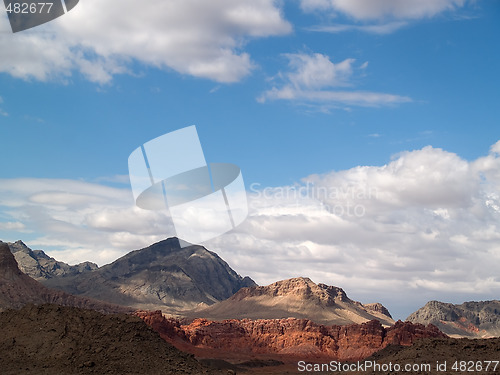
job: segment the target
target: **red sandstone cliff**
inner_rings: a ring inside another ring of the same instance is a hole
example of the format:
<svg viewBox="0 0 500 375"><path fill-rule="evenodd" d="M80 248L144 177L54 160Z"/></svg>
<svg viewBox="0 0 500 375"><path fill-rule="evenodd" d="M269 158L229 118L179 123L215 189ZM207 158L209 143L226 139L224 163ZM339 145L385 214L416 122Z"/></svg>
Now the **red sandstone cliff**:
<svg viewBox="0 0 500 375"><path fill-rule="evenodd" d="M160 311L154 312L140 312L136 314L160 334L165 340L200 355L200 349L208 350L213 357L215 351L227 356L231 353L240 354L270 354L296 356L307 358L327 357L331 359L346 360L356 360L366 357L390 344L411 345L416 339L432 337L447 337L434 326L430 325L426 327L422 325L399 321L393 326L385 329L379 321L375 320L366 323L343 326L334 325L330 326L320 325L309 320L290 318L286 319L240 320L211 321L204 319L196 319L192 323L183 325L178 320L165 318Z"/></svg>

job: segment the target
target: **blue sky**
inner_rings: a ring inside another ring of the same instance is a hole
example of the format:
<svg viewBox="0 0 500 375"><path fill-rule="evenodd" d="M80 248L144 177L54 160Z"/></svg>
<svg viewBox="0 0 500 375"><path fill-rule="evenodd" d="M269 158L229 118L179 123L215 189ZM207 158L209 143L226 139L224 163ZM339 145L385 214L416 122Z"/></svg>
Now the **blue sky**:
<svg viewBox="0 0 500 375"><path fill-rule="evenodd" d="M70 262L93 260L103 265L124 253L170 235L157 218L134 208L128 182L127 158L144 141L195 123L208 162L231 162L241 167L246 185L278 189L312 180L331 189L343 186L349 193L335 200L344 207L352 192L374 188L381 194L374 199L360 198L368 213L362 218L331 217L317 224L318 215L303 213L317 202L269 200L254 192L254 212L244 226L206 245L222 255L237 271L264 283L305 273L315 281L344 287L350 295L369 303L372 296L403 316L431 298L459 302L469 299L498 299L500 281L492 265L500 261L498 229L498 164L500 55L498 45L500 6L496 1L441 0L412 2L384 0L215 1L211 2L151 0L137 9L134 1L108 0L105 6L96 0L81 1L72 11L55 21L12 35L5 13L0 19L0 132L3 156L0 160L0 239L7 241L22 239L32 247L46 249L54 257ZM477 259L477 270L472 272L461 266L472 258ZM339 252L346 254L341 267L328 268L324 264L335 264ZM416 253L438 265L419 264ZM410 304L404 297L410 291L418 297ZM396 296L382 291L392 286L400 291ZM355 234L345 239L349 227Z"/></svg>

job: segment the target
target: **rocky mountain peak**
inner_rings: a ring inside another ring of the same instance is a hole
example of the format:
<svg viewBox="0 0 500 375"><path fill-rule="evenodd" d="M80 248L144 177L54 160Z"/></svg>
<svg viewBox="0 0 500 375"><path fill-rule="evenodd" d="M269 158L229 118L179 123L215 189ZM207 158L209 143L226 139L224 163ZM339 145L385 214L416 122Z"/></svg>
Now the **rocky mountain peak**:
<svg viewBox="0 0 500 375"><path fill-rule="evenodd" d="M130 310L119 306L115 306L84 298L76 297L60 291L55 291L47 288L21 271L11 250L8 244L0 241L0 310L11 308L17 309L29 303L37 304L50 303L55 303L63 305L82 307L94 309L104 312L125 312Z"/></svg>
<svg viewBox="0 0 500 375"><path fill-rule="evenodd" d="M234 297L237 299L241 299L249 297L265 296L270 297L291 297L305 300L314 301L326 306L332 306L339 302L348 302L352 301L347 296L343 289L337 287L324 284L315 284L310 278L304 277L297 277L275 282L266 286L257 286L252 288L240 290Z"/></svg>
<svg viewBox="0 0 500 375"><path fill-rule="evenodd" d="M226 300L215 304L209 307L194 312L191 316L215 320L228 319L279 319L291 317L302 319L308 319L321 324L343 324L362 323L374 319L378 320L385 325L392 325L394 322L387 310L380 304L369 307L348 298L343 289L325 284L315 284L311 279L304 277L299 277L278 281L266 286L255 286L242 289Z"/></svg>
<svg viewBox="0 0 500 375"><path fill-rule="evenodd" d="M451 336L462 337L491 337L500 336L500 301L496 300L490 301L468 302L458 305L436 301L431 301L408 317L407 320L411 322L425 324L434 324L445 333Z"/></svg>
<svg viewBox="0 0 500 375"><path fill-rule="evenodd" d="M0 278L11 281L21 274L22 274L18 267L18 265L7 243L0 242Z"/></svg>
<svg viewBox="0 0 500 375"><path fill-rule="evenodd" d="M31 250L23 241L19 240L13 243L8 243L10 250L14 255L20 270L32 278L38 281L49 279L53 277L62 276L73 275L94 270L98 268L97 264L90 262L85 262L75 265L69 265L63 262L54 259L41 250Z"/></svg>
<svg viewBox="0 0 500 375"><path fill-rule="evenodd" d="M225 299L237 292L240 288L257 285L249 278L243 278L215 253L208 250L202 246L185 244L177 238L172 237L138 250L134 250L110 264L93 271L72 276L56 277L43 281L48 286L63 290L69 293L88 296L109 302L148 309L152 308L172 312L176 312L195 308L201 304L206 306Z"/></svg>

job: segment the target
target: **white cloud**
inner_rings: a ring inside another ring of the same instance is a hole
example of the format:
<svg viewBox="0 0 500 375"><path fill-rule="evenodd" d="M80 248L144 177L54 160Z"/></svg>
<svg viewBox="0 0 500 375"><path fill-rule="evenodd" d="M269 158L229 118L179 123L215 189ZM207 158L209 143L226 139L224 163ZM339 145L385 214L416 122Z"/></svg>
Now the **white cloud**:
<svg viewBox="0 0 500 375"><path fill-rule="evenodd" d="M453 11L462 7L466 4L467 0L420 0L416 1L412 0L300 0L301 7L304 12L311 12L330 13L335 20L338 15L344 15L356 22L352 24L337 24L321 25L309 28L309 30L321 32L336 33L348 31L359 31L382 35L391 33L403 27L407 26L409 20L414 20L433 17L446 11ZM465 17L462 19L468 19L471 17Z"/></svg>
<svg viewBox="0 0 500 375"><path fill-rule="evenodd" d="M257 184L249 184L250 216L243 224L231 232L207 242L206 247L216 252L241 274L249 275L261 284L296 276L309 276L315 281L343 287L351 297L366 302L384 302L398 318L404 318L431 298L452 302L498 298L500 287L498 268L500 258L500 142L496 142L486 156L469 162L453 153L428 146L419 150L402 152L383 166L358 166L350 169L308 176L295 185L270 188ZM169 219L160 212L140 210L133 205L132 195L128 188L120 189L80 181L39 179L0 179L0 240L9 241L30 237L27 243L35 248L49 249L52 256L71 263L89 260L104 264L131 250L139 248L175 234Z"/></svg>
<svg viewBox="0 0 500 375"><path fill-rule="evenodd" d="M355 106L378 106L398 104L412 101L409 97L391 94L356 90L338 90L339 86L343 88L352 86L351 82L355 69L354 65L355 59L350 58L334 64L327 56L318 53L313 54L285 54L289 61L290 70L286 73L280 73L281 85L276 85L262 94L257 100L263 102L270 100L288 100L307 103ZM366 69L368 63L364 62L358 69Z"/></svg>
<svg viewBox="0 0 500 375"><path fill-rule="evenodd" d="M328 25L314 26L307 29L311 31L333 33L337 33L349 31L359 31L376 34L382 35L391 33L395 31L408 25L408 23L404 21L395 21L393 22L384 23L378 24L362 25L340 24L332 25Z"/></svg>
<svg viewBox="0 0 500 375"><path fill-rule="evenodd" d="M11 231L16 230L14 231L23 232L25 231L25 226L23 223L19 222L0 222L0 230Z"/></svg>
<svg viewBox="0 0 500 375"><path fill-rule="evenodd" d="M222 82L236 82L249 74L255 65L248 54L242 50L247 39L288 34L292 27L284 19L274 0L256 0L249 3L244 0L216 0L208 2L200 0L152 0L139 5L133 0L88 0L81 3L66 15L33 30L12 34L6 18L0 19L0 47L2 54L0 61L0 70L23 79L49 80L54 79L67 80L76 70L92 81L103 83L110 81L113 75L128 72L131 68L131 62L136 61L163 69L172 69L180 73Z"/></svg>
<svg viewBox="0 0 500 375"><path fill-rule="evenodd" d="M444 11L453 10L464 5L467 0L420 0L416 1L410 0L301 0L301 6L304 11L328 11L345 14L355 19L364 20L382 19L387 17L391 17L399 19L416 19L428 17L432 17Z"/></svg>
<svg viewBox="0 0 500 375"><path fill-rule="evenodd" d="M252 202L253 212L247 221L233 233L214 240L208 244L240 272L253 276L260 283L301 275L310 277L316 281L343 287L351 296L366 302L375 301L385 302L399 318L403 318L430 299L458 302L470 300L499 298L500 280L497 270L500 258L500 156L497 152L499 143L495 143L487 157L469 162L452 153L430 147L397 155L390 163L382 166L360 166L347 170L308 176L298 185L286 187L264 188L255 184Z"/></svg>

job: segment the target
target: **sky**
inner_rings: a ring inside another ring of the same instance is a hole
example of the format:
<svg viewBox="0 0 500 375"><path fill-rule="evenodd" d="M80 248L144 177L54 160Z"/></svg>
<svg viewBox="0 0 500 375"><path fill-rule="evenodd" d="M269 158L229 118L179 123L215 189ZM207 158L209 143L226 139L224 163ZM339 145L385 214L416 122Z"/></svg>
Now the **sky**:
<svg viewBox="0 0 500 375"><path fill-rule="evenodd" d="M241 168L249 200L249 218L235 229L202 245L219 254L233 269L263 285L282 279L300 276L343 288L354 300L383 303L395 317L403 319L431 299L454 303L500 298L500 94L499 1L490 0L252 0L150 0L139 5L131 0L84 0L61 18L28 30L12 34L6 12L0 18L0 240L22 240L33 249L42 249L55 258L72 264L88 260L104 265L131 251L176 234L166 213L143 210L135 206L128 175L128 158L132 151L150 139L195 124L207 162L234 163Z"/></svg>

